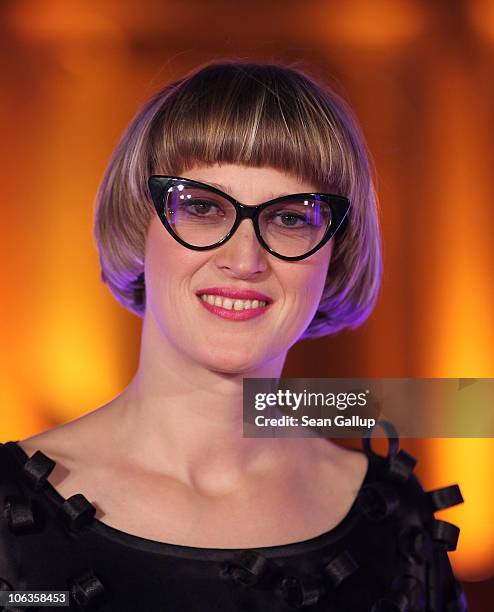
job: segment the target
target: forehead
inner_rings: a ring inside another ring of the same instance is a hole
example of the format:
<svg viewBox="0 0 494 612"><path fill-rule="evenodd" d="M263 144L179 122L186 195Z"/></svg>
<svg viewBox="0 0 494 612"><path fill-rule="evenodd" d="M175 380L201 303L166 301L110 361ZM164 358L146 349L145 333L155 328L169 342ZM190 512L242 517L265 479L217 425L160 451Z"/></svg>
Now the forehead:
<svg viewBox="0 0 494 612"><path fill-rule="evenodd" d="M216 188L239 200L267 200L295 193L318 191L317 185L311 181L301 180L291 174L269 167L253 167L233 164L223 165L216 164L212 166L195 166L183 172L183 176L206 184Z"/></svg>

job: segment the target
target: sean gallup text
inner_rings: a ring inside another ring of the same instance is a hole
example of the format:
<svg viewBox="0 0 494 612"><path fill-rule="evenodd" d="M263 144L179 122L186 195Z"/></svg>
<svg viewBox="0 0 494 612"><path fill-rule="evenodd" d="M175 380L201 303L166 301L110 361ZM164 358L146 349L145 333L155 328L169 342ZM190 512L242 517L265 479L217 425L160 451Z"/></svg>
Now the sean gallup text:
<svg viewBox="0 0 494 612"><path fill-rule="evenodd" d="M376 419L361 417L357 415L353 415L350 417L346 417L339 415L333 418L329 417L321 418L315 418L307 416L297 417L285 415L278 417L267 417L263 415L257 415L255 419L255 425L261 427L296 427L300 426L313 427L355 427L372 429L376 423Z"/></svg>

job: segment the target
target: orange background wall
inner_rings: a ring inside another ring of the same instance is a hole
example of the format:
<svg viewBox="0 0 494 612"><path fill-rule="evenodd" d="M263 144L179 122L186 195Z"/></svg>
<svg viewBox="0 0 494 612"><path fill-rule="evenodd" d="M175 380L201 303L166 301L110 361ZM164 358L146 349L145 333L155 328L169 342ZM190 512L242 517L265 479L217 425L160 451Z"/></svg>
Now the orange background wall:
<svg viewBox="0 0 494 612"><path fill-rule="evenodd" d="M209 59L232 56L291 61L301 59L349 101L359 117L377 168L384 247L384 276L381 296L371 319L359 330L298 344L291 352L283 375L307 377L494 377L494 219L492 166L494 106L494 3L484 0L431 2L408 0L295 1L145 0L110 1L20 0L0 3L2 110L0 263L2 275L0 381L0 440L20 439L75 417L108 401L126 385L137 366L140 320L119 307L101 282L92 231L94 197L102 172L122 130L138 108L159 86ZM463 581L474 612L483 610L494 594L494 487L491 476L494 465L493 439L403 440L403 446L420 459L416 471L426 489L459 482L466 503L436 515L461 526L458 550L450 555L455 571Z"/></svg>

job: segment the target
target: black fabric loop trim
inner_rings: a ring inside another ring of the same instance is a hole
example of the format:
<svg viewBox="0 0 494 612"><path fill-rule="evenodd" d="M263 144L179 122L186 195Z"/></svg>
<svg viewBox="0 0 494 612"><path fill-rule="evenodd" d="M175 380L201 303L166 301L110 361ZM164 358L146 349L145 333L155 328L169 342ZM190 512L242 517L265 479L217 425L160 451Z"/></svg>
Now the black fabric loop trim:
<svg viewBox="0 0 494 612"><path fill-rule="evenodd" d="M11 584L3 578L0 577L0 591L8 591L13 590L13 588Z"/></svg>
<svg viewBox="0 0 494 612"><path fill-rule="evenodd" d="M425 598L425 587L423 582L414 575L407 573L397 577L393 582L389 593L383 597L377 600L371 610L371 612L410 612L413 610L425 610L426 603Z"/></svg>
<svg viewBox="0 0 494 612"><path fill-rule="evenodd" d="M0 592L10 591L14 590L11 584L4 579L0 577ZM25 608L26 607L10 606L8 607L0 606L0 611L11 612L24 612ZM36 612L39 608L37 607L31 607L31 611Z"/></svg>
<svg viewBox="0 0 494 612"><path fill-rule="evenodd" d="M455 599L450 601L447 605L447 612L468 612L468 604L461 584L457 578L455 578L454 581L456 595Z"/></svg>
<svg viewBox="0 0 494 612"><path fill-rule="evenodd" d="M73 598L80 609L86 609L93 606L98 605L106 599L106 591L104 586L98 577L94 573L92 568L77 576L69 578L67 582L70 594Z"/></svg>
<svg viewBox="0 0 494 612"><path fill-rule="evenodd" d="M460 532L459 527L446 521L435 519L430 527L430 532L433 539L437 544L448 551L452 551L456 550L458 540Z"/></svg>
<svg viewBox="0 0 494 612"><path fill-rule="evenodd" d="M379 522L396 512L400 504L400 499L393 487L389 484L385 482L375 482L364 485L361 489L357 497L357 503L362 513L370 520L374 522Z"/></svg>
<svg viewBox="0 0 494 612"><path fill-rule="evenodd" d="M430 491L425 493L432 512L450 507L464 502L458 483L452 485Z"/></svg>
<svg viewBox="0 0 494 612"><path fill-rule="evenodd" d="M371 608L371 612L409 612L410 609L409 604L409 600L406 594L398 592L396 593L392 593L376 601Z"/></svg>
<svg viewBox="0 0 494 612"><path fill-rule="evenodd" d="M345 550L325 565L323 570L334 587L338 587L341 583L358 569L358 564L347 550Z"/></svg>
<svg viewBox="0 0 494 612"><path fill-rule="evenodd" d="M23 495L10 495L5 498L4 515L7 521L8 527L12 533L18 535L31 532L36 529L36 517L32 502L30 499Z"/></svg>
<svg viewBox="0 0 494 612"><path fill-rule="evenodd" d="M322 584L313 579L303 579L293 576L285 576L281 581L279 587L279 593L287 605L293 608L299 608L317 604L325 594L325 590Z"/></svg>
<svg viewBox="0 0 494 612"><path fill-rule="evenodd" d="M90 522L94 517L97 509L80 493L72 495L59 506L58 513L69 527L72 531L77 531Z"/></svg>
<svg viewBox="0 0 494 612"><path fill-rule="evenodd" d="M86 571L77 577L69 579L68 584L72 585L74 601L79 600L78 606L83 609L97 603L102 599L108 599L109 594L92 571L90 557L86 548L78 538L74 538L73 542L78 549L80 558L84 560ZM96 510L82 494L77 494L65 500L58 493L47 479L46 487L52 497L62 500L58 504L57 515L63 522L78 528L94 517ZM21 447L15 442L6 442L5 446L22 468L29 458ZM35 518L43 520L44 516L38 509L38 502L32 498ZM12 612L16 612L17 609L11 608Z"/></svg>
<svg viewBox="0 0 494 612"><path fill-rule="evenodd" d="M376 426L380 425L383 430L387 433L388 443L388 452L385 458L389 459L389 457L397 454L399 446L399 437L396 429L392 422L385 420L378 420L374 426L366 431L362 439L362 444L364 451L368 454L375 454L371 446L371 440L372 432Z"/></svg>
<svg viewBox="0 0 494 612"><path fill-rule="evenodd" d="M413 575L405 574L400 578L400 591L405 594L409 602L410 607L414 610L417 609L422 610L426 607L425 594L425 586L422 580Z"/></svg>
<svg viewBox="0 0 494 612"><path fill-rule="evenodd" d="M413 471L417 462L417 459L402 449L396 454L388 457L383 473L386 478L396 482L406 482L409 478Z"/></svg>
<svg viewBox="0 0 494 612"><path fill-rule="evenodd" d="M23 467L23 472L28 482L35 491L38 491L46 485L47 478L53 470L56 464L56 462L47 456L41 451L37 450L30 459L26 461Z"/></svg>
<svg viewBox="0 0 494 612"><path fill-rule="evenodd" d="M415 525L402 529L398 536L398 547L401 553L411 562L421 565L427 560L431 559L433 554L432 543L425 530Z"/></svg>
<svg viewBox="0 0 494 612"><path fill-rule="evenodd" d="M224 564L221 570L222 577L229 577L238 583L247 586L251 586L260 582L263 577L266 577L270 565L268 559L256 551L245 550L238 553L230 563Z"/></svg>

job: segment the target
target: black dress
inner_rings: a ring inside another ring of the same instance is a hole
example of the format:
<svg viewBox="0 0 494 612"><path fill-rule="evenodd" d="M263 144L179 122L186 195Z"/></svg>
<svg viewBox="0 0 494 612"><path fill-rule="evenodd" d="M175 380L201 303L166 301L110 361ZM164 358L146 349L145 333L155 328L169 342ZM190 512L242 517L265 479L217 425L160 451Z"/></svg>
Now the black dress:
<svg viewBox="0 0 494 612"><path fill-rule="evenodd" d="M291 544L245 549L202 548L157 542L121 531L95 519L95 507L80 493L64 499L47 479L56 463L38 449L30 458L14 440L0 445L0 590L31 591L69 591L70 610L169 612L280 612L301 608L311 612L409 612L421 610L429 612L458 612L467 610L467 603L460 584L453 574L447 551L455 549L459 529L450 523L434 519L434 511L463 502L457 484L425 492L413 472L416 460L398 446L398 437L390 439L388 456L377 455L365 438L362 451L369 459L366 474L358 495L346 516L336 527L318 536ZM8 610L65 609L50 607L4 608Z"/></svg>

